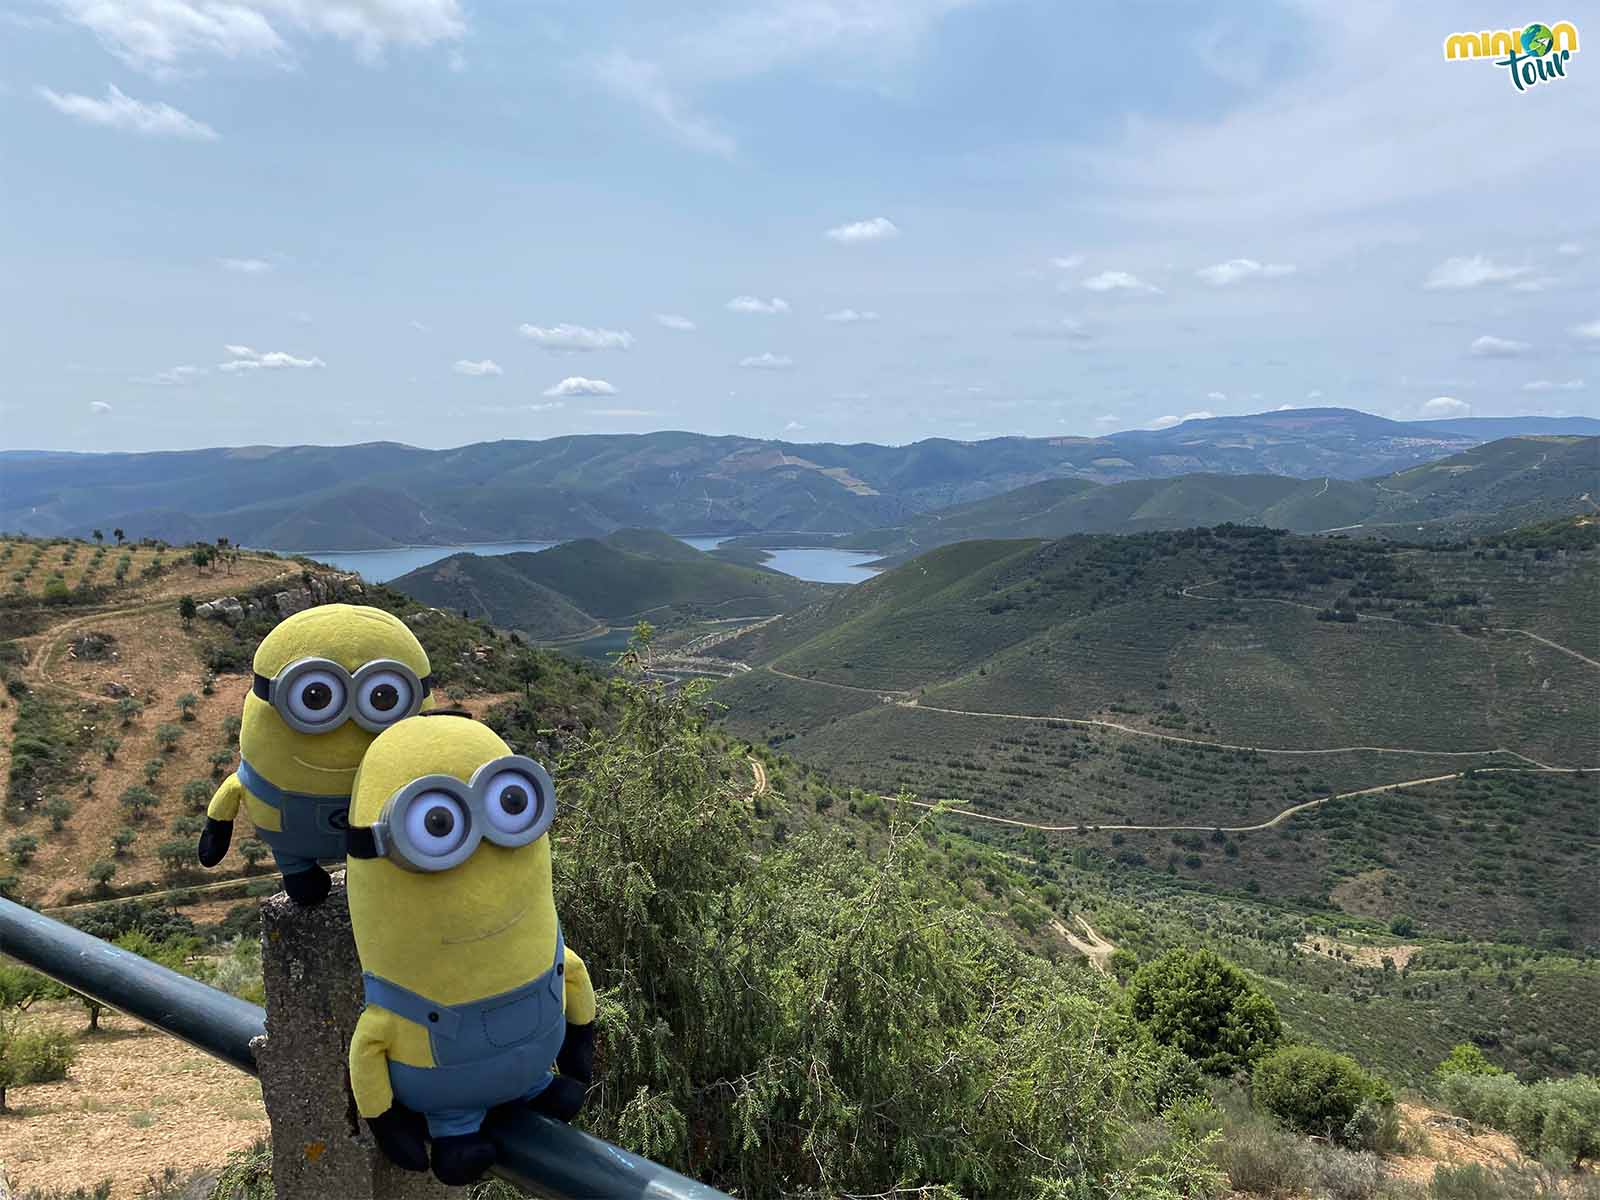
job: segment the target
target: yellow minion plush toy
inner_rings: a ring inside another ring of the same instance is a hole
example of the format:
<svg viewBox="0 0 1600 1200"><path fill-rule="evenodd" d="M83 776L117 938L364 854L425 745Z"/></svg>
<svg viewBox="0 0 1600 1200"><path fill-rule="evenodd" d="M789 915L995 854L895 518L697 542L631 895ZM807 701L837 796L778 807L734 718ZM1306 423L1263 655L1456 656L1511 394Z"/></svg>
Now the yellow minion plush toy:
<svg viewBox="0 0 1600 1200"><path fill-rule="evenodd" d="M404 1168L424 1171L430 1162L423 1138L431 1139L433 1172L444 1184L461 1185L476 1179L495 1161L494 1145L480 1130L490 1109L518 1103L565 1121L576 1115L593 1074L595 997L585 964L563 940L553 898L550 837L556 795L549 774L534 760L515 754L492 730L460 714L436 712L401 722L378 736L362 761L352 795L346 879L351 922L363 973L365 1002L349 1048L349 1077L357 1106L385 1155Z"/></svg>
<svg viewBox="0 0 1600 1200"><path fill-rule="evenodd" d="M257 832L271 850L289 896L296 903L313 906L326 896L331 880L318 862L342 859L351 785L363 755L379 732L431 705L432 678L426 653L410 629L394 615L372 607L330 603L289 616L265 637L255 653L253 691L246 696L239 739L242 761L212 797L198 847L199 862L208 867L217 865L229 849L234 819L242 802Z"/></svg>

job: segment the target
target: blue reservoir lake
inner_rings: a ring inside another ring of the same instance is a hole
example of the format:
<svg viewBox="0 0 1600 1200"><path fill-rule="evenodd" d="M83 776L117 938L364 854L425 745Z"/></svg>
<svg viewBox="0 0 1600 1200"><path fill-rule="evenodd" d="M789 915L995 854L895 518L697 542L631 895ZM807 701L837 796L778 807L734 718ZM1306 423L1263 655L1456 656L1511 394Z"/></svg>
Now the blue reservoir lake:
<svg viewBox="0 0 1600 1200"><path fill-rule="evenodd" d="M384 583L442 558L464 552L487 556L543 551L561 543L550 541L538 541L403 547L376 550L304 552L306 557L358 574L367 582ZM808 547L768 550L764 566L803 580L832 583L858 583L877 573L863 565L879 556L872 553ZM710 551L729 539L715 536L682 536L679 540L702 551Z"/></svg>

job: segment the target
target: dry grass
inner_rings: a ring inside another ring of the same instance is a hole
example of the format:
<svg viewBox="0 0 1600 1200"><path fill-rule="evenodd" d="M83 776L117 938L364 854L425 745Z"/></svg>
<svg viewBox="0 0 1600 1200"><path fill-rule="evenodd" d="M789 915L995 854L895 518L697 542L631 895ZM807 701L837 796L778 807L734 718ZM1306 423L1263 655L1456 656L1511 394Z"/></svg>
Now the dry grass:
<svg viewBox="0 0 1600 1200"><path fill-rule="evenodd" d="M7 1095L12 1114L0 1118L0 1168L21 1188L90 1187L103 1178L112 1180L114 1198L131 1198L147 1177L170 1165L184 1171L221 1166L229 1154L268 1134L268 1124L257 1081L189 1046L122 1015L108 1012L101 1017L102 1033L77 1037L78 1058L65 1081L13 1088ZM85 1025L83 1009L72 1002L39 1005L27 1012L25 1023L46 1023L81 1031Z"/></svg>
<svg viewBox="0 0 1600 1200"><path fill-rule="evenodd" d="M1306 953L1340 959L1365 967L1381 968L1384 958L1390 959L1397 970L1403 970L1410 961L1423 947L1413 944L1377 945L1361 944L1318 935L1296 943L1297 948Z"/></svg>

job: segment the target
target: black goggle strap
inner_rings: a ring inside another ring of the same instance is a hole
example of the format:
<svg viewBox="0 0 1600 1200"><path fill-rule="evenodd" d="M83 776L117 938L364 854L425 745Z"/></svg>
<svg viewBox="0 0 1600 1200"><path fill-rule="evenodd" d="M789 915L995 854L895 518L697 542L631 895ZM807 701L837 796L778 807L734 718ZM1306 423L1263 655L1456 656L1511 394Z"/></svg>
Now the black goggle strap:
<svg viewBox="0 0 1600 1200"><path fill-rule="evenodd" d="M359 859L374 859L382 857L377 845L377 840L371 827L348 826L345 837L347 857Z"/></svg>
<svg viewBox="0 0 1600 1200"><path fill-rule="evenodd" d="M270 703L273 683L271 679L256 672L253 676L252 691L258 698ZM422 698L429 697L435 685L435 677L432 673L420 679L421 693Z"/></svg>

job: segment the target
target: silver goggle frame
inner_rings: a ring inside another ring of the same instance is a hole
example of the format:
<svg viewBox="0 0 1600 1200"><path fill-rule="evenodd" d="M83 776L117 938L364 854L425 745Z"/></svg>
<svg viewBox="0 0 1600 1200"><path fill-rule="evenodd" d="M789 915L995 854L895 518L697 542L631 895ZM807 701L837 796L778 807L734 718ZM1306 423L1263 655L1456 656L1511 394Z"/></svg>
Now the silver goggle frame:
<svg viewBox="0 0 1600 1200"><path fill-rule="evenodd" d="M419 712L432 687L432 676L420 677L405 663L392 659L375 659L350 672L340 663L322 657L304 657L288 663L269 679L259 674L254 677L253 692L272 706L286 725L300 733L313 734L330 732L351 719L366 731L376 733ZM320 719L314 721L297 713L292 706L293 691L298 682L314 672L331 675L343 688L344 702ZM359 700L363 686L376 675L391 673L400 676L410 689L410 703L375 716L363 710Z"/></svg>
<svg viewBox="0 0 1600 1200"><path fill-rule="evenodd" d="M509 849L529 845L548 832L556 811L555 787L549 774L538 762L520 754L493 759L476 769L468 782L444 774L424 776L405 784L386 801L377 820L369 827L350 827L348 834L350 856L360 858L383 857L405 870L430 873L446 871L466 861L484 840ZM408 817L419 798L440 792L455 801L468 826L458 845L443 854L429 853L418 846L409 829ZM490 816L489 807L498 798L489 796L489 784L506 772L515 773L531 786L527 800L534 808L533 818L526 827L510 833L499 827Z"/></svg>

